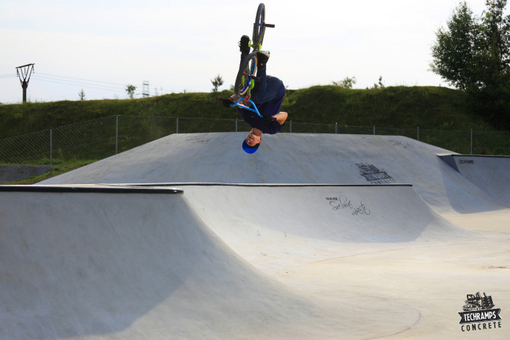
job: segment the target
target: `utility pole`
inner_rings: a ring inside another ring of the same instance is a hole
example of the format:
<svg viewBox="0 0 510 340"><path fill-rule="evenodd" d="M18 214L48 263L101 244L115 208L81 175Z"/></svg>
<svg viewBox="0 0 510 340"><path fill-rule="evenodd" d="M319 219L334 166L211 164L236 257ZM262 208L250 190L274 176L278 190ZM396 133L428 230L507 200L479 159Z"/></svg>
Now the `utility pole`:
<svg viewBox="0 0 510 340"><path fill-rule="evenodd" d="M26 91L27 90L29 81L34 68L34 63L25 65L17 67L16 67L18 78L19 76L20 81L23 91L23 103L26 103L27 98Z"/></svg>
<svg viewBox="0 0 510 340"><path fill-rule="evenodd" d="M143 97L148 97L150 96L149 81L144 81L143 84L143 91L142 93Z"/></svg>

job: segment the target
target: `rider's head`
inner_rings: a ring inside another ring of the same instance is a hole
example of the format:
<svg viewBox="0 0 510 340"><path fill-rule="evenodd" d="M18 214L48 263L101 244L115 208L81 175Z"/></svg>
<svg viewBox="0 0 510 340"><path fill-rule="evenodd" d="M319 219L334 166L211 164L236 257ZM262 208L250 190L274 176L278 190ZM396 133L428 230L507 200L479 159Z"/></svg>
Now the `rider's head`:
<svg viewBox="0 0 510 340"><path fill-rule="evenodd" d="M248 134L242 145L243 150L247 153L252 154L257 151L258 147L260 146L262 133L260 130L253 128Z"/></svg>

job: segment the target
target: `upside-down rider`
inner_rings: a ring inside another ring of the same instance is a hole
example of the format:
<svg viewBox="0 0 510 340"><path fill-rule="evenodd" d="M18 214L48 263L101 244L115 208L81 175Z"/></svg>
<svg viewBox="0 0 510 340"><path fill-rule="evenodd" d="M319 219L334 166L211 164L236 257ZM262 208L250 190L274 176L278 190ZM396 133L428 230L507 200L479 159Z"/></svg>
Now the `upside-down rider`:
<svg viewBox="0 0 510 340"><path fill-rule="evenodd" d="M278 133L283 128L289 113L280 111L282 102L285 94L285 87L282 81L276 77L266 75L266 65L269 58L269 52L260 50L257 54L257 76L260 80L256 82L254 87L251 91L251 99L257 107L261 117L255 112L238 107L237 109L245 122L249 124L252 128L243 142L242 147L244 151L250 154L256 152L261 142L262 133L274 134ZM239 44L241 55L241 63L249 53L249 36L243 35L240 40ZM240 98L234 95L229 98L224 100L223 103L228 108Z"/></svg>

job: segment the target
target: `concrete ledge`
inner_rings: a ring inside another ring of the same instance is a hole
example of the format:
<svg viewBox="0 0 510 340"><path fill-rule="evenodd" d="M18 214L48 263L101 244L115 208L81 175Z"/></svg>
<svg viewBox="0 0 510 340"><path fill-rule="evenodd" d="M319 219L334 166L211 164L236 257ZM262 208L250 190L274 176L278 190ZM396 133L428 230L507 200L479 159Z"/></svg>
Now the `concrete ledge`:
<svg viewBox="0 0 510 340"><path fill-rule="evenodd" d="M0 186L0 192L42 192L53 193L57 192L66 193L99 193L122 194L182 194L182 190L171 188L161 188L142 187L132 186L128 187L120 186L89 185L63 186L56 186L16 185L8 186Z"/></svg>

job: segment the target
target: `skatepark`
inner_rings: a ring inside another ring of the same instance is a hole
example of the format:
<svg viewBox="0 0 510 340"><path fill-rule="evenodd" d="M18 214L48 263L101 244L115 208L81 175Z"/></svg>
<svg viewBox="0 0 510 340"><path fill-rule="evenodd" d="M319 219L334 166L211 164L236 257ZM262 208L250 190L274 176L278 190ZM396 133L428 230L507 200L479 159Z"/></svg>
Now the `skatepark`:
<svg viewBox="0 0 510 340"><path fill-rule="evenodd" d="M0 339L452 339L508 339L510 300L510 157L462 155L405 137L391 136L283 133L265 136L258 152L249 156L240 147L246 133L174 134L31 186L0 186L1 243L0 248ZM479 293L490 296L501 318L460 323L467 295Z"/></svg>

